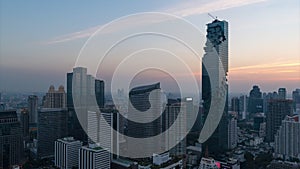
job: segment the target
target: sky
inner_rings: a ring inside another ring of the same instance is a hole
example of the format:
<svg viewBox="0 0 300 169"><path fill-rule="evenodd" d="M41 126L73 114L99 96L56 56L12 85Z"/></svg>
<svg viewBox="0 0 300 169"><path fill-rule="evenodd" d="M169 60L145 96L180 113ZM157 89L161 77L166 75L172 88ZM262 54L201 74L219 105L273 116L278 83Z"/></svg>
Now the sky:
<svg viewBox="0 0 300 169"><path fill-rule="evenodd" d="M0 5L0 92L14 91L19 92L46 92L51 84L56 86L66 84L66 73L71 72L79 52L89 37L99 28L109 22L120 17L141 12L163 12L182 17L198 27L201 31L205 33L206 24L212 21L211 17L206 14L209 13L229 22L229 71L228 75L230 92L239 93L248 93L254 85L259 85L262 91L266 92L278 90L279 87L286 87L289 93L300 86L300 1L296 0L283 1L279 0L216 0L182 1L177 0L163 1L140 1L136 0L126 1L91 1L84 3L77 1L39 1L35 0L21 1L12 0L8 1L1 0Z"/></svg>

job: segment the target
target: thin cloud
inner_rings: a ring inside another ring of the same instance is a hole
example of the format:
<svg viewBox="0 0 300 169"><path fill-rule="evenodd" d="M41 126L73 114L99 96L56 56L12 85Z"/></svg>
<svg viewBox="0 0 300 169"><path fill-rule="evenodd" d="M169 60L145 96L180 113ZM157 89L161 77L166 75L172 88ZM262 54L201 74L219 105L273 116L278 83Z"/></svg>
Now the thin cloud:
<svg viewBox="0 0 300 169"><path fill-rule="evenodd" d="M183 17L187 17L188 16L201 14L210 12L223 10L247 5L267 1L265 0L217 0L215 1L211 1L198 3L192 2L182 2L168 9L165 9L160 12L163 12L168 13ZM87 29L72 33L56 37L44 43L47 44L53 44L66 42L75 40L89 37L104 25L97 25L99 26L92 27ZM118 28L121 29L129 26L125 24ZM136 23L134 21L130 23ZM115 30L113 31L117 31L119 30ZM137 25L132 25L135 26Z"/></svg>
<svg viewBox="0 0 300 169"><path fill-rule="evenodd" d="M284 63L276 63L266 64L254 65L246 66L231 68L230 71L238 71L243 70L256 69L260 69L275 68L279 68L286 67L284 68L291 67L295 67L300 66L300 65L299 61L292 61L294 62Z"/></svg>
<svg viewBox="0 0 300 169"><path fill-rule="evenodd" d="M177 5L177 6L167 10L165 11L167 12L184 17L188 16L201 14L210 12L224 10L232 8L237 7L243 6L251 4L258 3L266 1L267 0L217 0L215 1L210 1L207 3L199 2L196 4L189 1L189 2L182 3Z"/></svg>

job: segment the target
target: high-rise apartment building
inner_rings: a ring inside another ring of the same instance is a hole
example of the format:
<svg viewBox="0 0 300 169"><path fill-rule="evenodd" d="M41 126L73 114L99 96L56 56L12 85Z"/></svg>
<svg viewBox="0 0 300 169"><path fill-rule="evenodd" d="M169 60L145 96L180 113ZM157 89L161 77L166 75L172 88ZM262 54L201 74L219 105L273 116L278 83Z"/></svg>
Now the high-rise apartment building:
<svg viewBox="0 0 300 169"><path fill-rule="evenodd" d="M268 111L266 117L267 117L266 122L266 127L267 131L266 136L266 141L270 142L274 142L274 137L276 133L281 125L282 121L287 115L291 116L293 114L293 110L292 107L293 101L291 100L283 100L279 99L281 100L270 100L268 103Z"/></svg>
<svg viewBox="0 0 300 169"><path fill-rule="evenodd" d="M57 141L55 141L55 151L54 156L55 161L54 162L56 167L58 167L61 169L71 169L76 168L78 167L79 159L79 150L82 146L82 142L78 140L76 140L72 137L64 137L66 138L57 139Z"/></svg>
<svg viewBox="0 0 300 169"><path fill-rule="evenodd" d="M63 86L59 86L59 88L57 91L52 84L49 88L49 89L44 98L44 103L43 107L46 108L66 108L66 94Z"/></svg>
<svg viewBox="0 0 300 169"><path fill-rule="evenodd" d="M113 140L112 135L113 129L112 131L113 119L113 113L111 112L98 112L88 111L88 126L87 130L89 138L89 143L92 144L98 144L96 145L106 149L107 150L111 151L112 147L112 142ZM106 123L110 126L108 126L104 123ZM99 113L101 113L101 117L100 115Z"/></svg>
<svg viewBox="0 0 300 169"><path fill-rule="evenodd" d="M22 131L20 123L18 119L16 111L0 111L0 168L6 169L10 168L14 165L16 165L20 164L23 157L23 142Z"/></svg>
<svg viewBox="0 0 300 169"><path fill-rule="evenodd" d="M296 158L300 159L300 122L299 115L294 115L296 116L286 116L278 130L275 136L275 153L277 157L280 157L287 160L294 158Z"/></svg>
<svg viewBox="0 0 300 169"><path fill-rule="evenodd" d="M54 143L57 139L62 138L67 136L67 111L66 109L56 108L42 108L38 113L38 130L37 137L38 143L37 150L37 154L39 158L52 157L54 157Z"/></svg>
<svg viewBox="0 0 300 169"><path fill-rule="evenodd" d="M233 117L229 120L228 127L228 147L229 149L233 149L237 146L238 138L238 132L237 121L235 117Z"/></svg>
<svg viewBox="0 0 300 169"><path fill-rule="evenodd" d="M186 138L183 139L181 138L187 130L188 121L187 117L189 109L194 108L189 106L193 106L193 102L192 98L185 98L185 99L181 101L177 100L172 103L172 102L168 101L169 103L167 104L166 111L165 125L165 129L169 129L167 131L168 135L167 133L166 141L167 147L171 148L169 142L179 141L179 142L176 146L171 149L170 150L170 155L174 156L183 155L186 153ZM178 124L180 124L173 128L169 127L175 122L173 121L178 120ZM191 125L190 128L192 127Z"/></svg>
<svg viewBox="0 0 300 169"><path fill-rule="evenodd" d="M28 103L29 119L29 123L31 124L35 124L37 123L38 109L38 97L35 95L31 95L29 96L28 97Z"/></svg>
<svg viewBox="0 0 300 169"><path fill-rule="evenodd" d="M81 169L110 169L111 159L111 155L107 150L100 147L95 144L90 144L89 146L85 146L80 149L79 152L79 164L78 168Z"/></svg>
<svg viewBox="0 0 300 169"><path fill-rule="evenodd" d="M212 135L203 145L203 149L208 148L210 153L216 153L228 149L228 86L227 82L228 64L228 21L220 21L216 19L211 23L207 24L207 36L206 34L207 40L205 49L205 54L203 58L203 62L211 57L210 53L215 50L217 54L219 59L215 59L214 62L209 65L205 65L202 62L202 89L203 111L203 122L206 120L210 107L215 105L211 105L211 99L212 87L213 84L210 83L210 78L207 70L218 70L222 68L224 69L224 75L220 75L220 71L215 71L213 76L220 77L226 76L225 83L220 83L220 78L218 82L223 86L218 86L226 89L226 101L222 117L217 128ZM219 64L219 60L221 61L222 65Z"/></svg>

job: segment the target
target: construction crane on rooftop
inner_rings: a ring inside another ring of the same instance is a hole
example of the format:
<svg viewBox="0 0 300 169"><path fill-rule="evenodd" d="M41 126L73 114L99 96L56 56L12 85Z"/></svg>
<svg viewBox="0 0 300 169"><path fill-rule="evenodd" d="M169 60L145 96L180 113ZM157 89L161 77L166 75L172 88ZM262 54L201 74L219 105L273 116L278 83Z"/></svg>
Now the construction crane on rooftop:
<svg viewBox="0 0 300 169"><path fill-rule="evenodd" d="M217 19L217 16L213 16L212 14L208 13L209 16L215 20Z"/></svg>

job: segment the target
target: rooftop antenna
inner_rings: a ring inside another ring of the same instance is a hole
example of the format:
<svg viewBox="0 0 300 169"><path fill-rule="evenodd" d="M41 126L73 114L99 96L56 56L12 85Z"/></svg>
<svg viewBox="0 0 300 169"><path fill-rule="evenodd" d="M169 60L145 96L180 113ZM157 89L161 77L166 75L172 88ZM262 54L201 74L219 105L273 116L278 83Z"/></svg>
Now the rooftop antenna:
<svg viewBox="0 0 300 169"><path fill-rule="evenodd" d="M212 14L208 13L208 14L212 19L216 20L217 18L217 16L213 16Z"/></svg>

